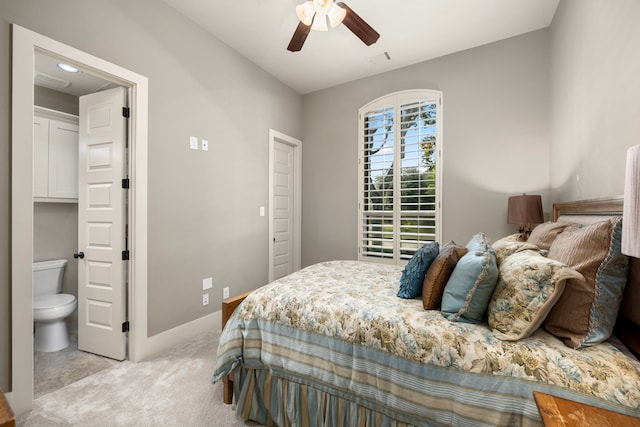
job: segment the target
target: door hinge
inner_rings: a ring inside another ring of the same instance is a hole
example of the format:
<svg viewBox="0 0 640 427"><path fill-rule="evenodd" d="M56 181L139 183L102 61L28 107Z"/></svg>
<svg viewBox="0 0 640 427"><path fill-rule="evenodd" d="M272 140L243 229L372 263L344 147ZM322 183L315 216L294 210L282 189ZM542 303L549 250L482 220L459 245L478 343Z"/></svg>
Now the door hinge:
<svg viewBox="0 0 640 427"><path fill-rule="evenodd" d="M130 108L128 107L122 107L122 116L126 118L129 118L130 116Z"/></svg>
<svg viewBox="0 0 640 427"><path fill-rule="evenodd" d="M129 260L130 258L129 250L126 250L122 251L122 260Z"/></svg>
<svg viewBox="0 0 640 427"><path fill-rule="evenodd" d="M130 326L129 321L126 321L122 323L122 333L129 332L130 328Z"/></svg>
<svg viewBox="0 0 640 427"><path fill-rule="evenodd" d="M130 187L130 180L129 178L126 178L122 179L122 188L125 189L129 189Z"/></svg>

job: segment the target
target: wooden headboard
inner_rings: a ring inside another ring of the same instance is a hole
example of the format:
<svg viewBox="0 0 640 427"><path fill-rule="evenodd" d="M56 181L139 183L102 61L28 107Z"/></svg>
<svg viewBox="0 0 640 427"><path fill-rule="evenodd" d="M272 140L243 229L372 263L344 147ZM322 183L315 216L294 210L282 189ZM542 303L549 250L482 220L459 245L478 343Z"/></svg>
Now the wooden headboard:
<svg viewBox="0 0 640 427"><path fill-rule="evenodd" d="M640 259L630 257L628 279L614 334L638 357L640 356L640 312L637 308L640 304ZM612 216L622 215L623 207L623 198L608 198L559 203L553 204L553 220L556 221L560 218L566 221L584 223L591 223Z"/></svg>

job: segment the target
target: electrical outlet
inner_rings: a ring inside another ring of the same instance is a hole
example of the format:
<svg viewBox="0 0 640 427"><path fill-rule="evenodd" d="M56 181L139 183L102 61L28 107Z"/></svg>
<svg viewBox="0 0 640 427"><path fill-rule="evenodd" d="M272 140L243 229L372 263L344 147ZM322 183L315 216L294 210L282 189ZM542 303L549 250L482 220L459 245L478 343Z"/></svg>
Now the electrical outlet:
<svg viewBox="0 0 640 427"><path fill-rule="evenodd" d="M204 293L206 294L203 294L202 302L203 306L205 306L209 304L209 293Z"/></svg>
<svg viewBox="0 0 640 427"><path fill-rule="evenodd" d="M202 284L202 290L206 290L211 289L213 285L212 278L211 277L203 279Z"/></svg>
<svg viewBox="0 0 640 427"><path fill-rule="evenodd" d="M223 299L225 299L229 298L229 287L225 287L224 289L223 287Z"/></svg>

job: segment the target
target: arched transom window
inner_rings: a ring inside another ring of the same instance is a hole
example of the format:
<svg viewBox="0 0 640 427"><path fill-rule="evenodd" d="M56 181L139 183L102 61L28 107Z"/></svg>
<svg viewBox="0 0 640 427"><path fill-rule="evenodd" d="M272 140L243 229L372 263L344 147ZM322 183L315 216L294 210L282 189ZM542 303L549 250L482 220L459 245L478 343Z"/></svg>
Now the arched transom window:
<svg viewBox="0 0 640 427"><path fill-rule="evenodd" d="M440 215L440 200L442 145L442 92L429 90L412 90L390 94L369 103L359 109L359 259L391 263L399 265L406 263L419 247L430 241L438 241L441 226Z"/></svg>

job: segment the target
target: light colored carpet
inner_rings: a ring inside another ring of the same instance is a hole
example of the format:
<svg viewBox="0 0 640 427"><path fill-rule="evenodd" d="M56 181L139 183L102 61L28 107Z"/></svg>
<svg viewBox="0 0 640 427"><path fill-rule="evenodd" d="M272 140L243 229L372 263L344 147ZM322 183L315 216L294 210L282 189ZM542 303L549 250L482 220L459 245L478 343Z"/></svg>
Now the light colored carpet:
<svg viewBox="0 0 640 427"><path fill-rule="evenodd" d="M17 425L26 427L57 426L216 426L222 427L255 426L259 424L243 421L235 417L233 406L222 403L222 383L212 384L211 378L215 362L219 333L206 333L185 344L177 346L166 352L144 362L134 363L126 361L117 363L52 392L44 394L34 400L34 409L18 418Z"/></svg>

